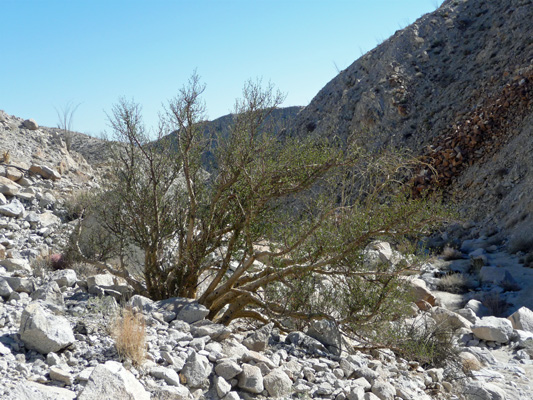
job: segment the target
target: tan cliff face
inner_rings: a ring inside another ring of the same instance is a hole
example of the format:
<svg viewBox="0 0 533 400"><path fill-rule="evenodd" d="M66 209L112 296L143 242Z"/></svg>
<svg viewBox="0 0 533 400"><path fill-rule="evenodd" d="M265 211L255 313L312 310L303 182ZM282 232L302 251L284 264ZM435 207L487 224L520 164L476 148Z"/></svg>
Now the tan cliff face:
<svg viewBox="0 0 533 400"><path fill-rule="evenodd" d="M461 201L468 216L476 218L514 232L525 221L529 221L528 210L533 207L533 178L530 151L532 140L531 124L533 116L533 24L533 2L529 0L484 1L480 0L449 0L433 13L427 14L360 58L326 85L297 117L297 125L300 132L306 134L347 136L354 133L372 151L390 145L409 148L437 169L437 177L422 176L415 184L421 189L433 184L443 187Z"/></svg>

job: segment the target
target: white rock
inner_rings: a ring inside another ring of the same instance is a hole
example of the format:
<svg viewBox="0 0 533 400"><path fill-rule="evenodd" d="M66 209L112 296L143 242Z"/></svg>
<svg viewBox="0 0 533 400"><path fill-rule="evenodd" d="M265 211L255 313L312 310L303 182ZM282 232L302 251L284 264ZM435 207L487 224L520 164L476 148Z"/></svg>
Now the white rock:
<svg viewBox="0 0 533 400"><path fill-rule="evenodd" d="M53 315L46 311L37 303L32 303L24 309L22 314L19 332L21 339L27 348L36 350L42 354L46 354L52 352L56 352L72 344L75 340L73 332L67 319L60 316Z"/></svg>
<svg viewBox="0 0 533 400"><path fill-rule="evenodd" d="M511 322L514 329L517 329L529 332L533 332L533 311L526 307L522 307L519 309L510 316L508 318Z"/></svg>
<svg viewBox="0 0 533 400"><path fill-rule="evenodd" d="M431 315L435 321L440 324L447 324L449 327L457 329L462 328L471 328L472 323L465 318L458 314L452 311L446 309L442 307L433 307L430 311Z"/></svg>
<svg viewBox="0 0 533 400"><path fill-rule="evenodd" d="M226 381L225 379L220 376L215 376L214 380L214 384L218 395L221 398L231 391L231 384Z"/></svg>
<svg viewBox="0 0 533 400"><path fill-rule="evenodd" d="M26 259L11 258L0 261L0 265L4 267L5 267L8 272L22 272L31 273L32 271L29 263Z"/></svg>
<svg viewBox="0 0 533 400"><path fill-rule="evenodd" d="M220 376L224 378L225 380L229 381L235 377L242 372L242 368L235 361L230 359L226 359L221 362L215 366L215 373Z"/></svg>
<svg viewBox="0 0 533 400"><path fill-rule="evenodd" d="M192 388L196 388L202 386L212 370L208 368L210 363L206 357L198 354L194 350L190 355L187 359L181 373L185 379L185 383L188 387Z"/></svg>
<svg viewBox="0 0 533 400"><path fill-rule="evenodd" d="M307 333L309 336L317 340L321 343L325 345L330 352L335 355L340 355L342 350L342 338L339 330L337 326L334 322L324 319L319 320L312 320Z"/></svg>
<svg viewBox="0 0 533 400"><path fill-rule="evenodd" d="M178 374L172 369L159 366L151 368L150 373L153 376L158 379L162 379L169 385L176 386L180 386L180 380Z"/></svg>
<svg viewBox="0 0 533 400"><path fill-rule="evenodd" d="M204 306L200 304L193 302L195 303L190 303L185 305L178 313L176 317L178 319L186 322L190 324L201 320L205 318L209 314L209 310Z"/></svg>
<svg viewBox="0 0 533 400"><path fill-rule="evenodd" d="M265 389L267 390L270 396L274 397L278 397L287 396L291 393L292 385L292 381L286 373L281 369L277 368L272 370L269 374L265 376L263 381Z"/></svg>
<svg viewBox="0 0 533 400"><path fill-rule="evenodd" d="M493 317L484 317L477 321L471 328L474 335L480 339L488 341L493 341L501 343L507 343L513 333L513 328L511 323L508 319Z"/></svg>
<svg viewBox="0 0 533 400"><path fill-rule="evenodd" d="M14 196L18 193L21 188L22 187L18 184L5 177L1 176L0 177L0 193L4 195L10 196Z"/></svg>
<svg viewBox="0 0 533 400"><path fill-rule="evenodd" d="M0 206L0 213L9 217L17 218L23 215L25 210L23 205L22 204L19 200L15 198L8 204Z"/></svg>
<svg viewBox="0 0 533 400"><path fill-rule="evenodd" d="M253 366L249 364L242 364L243 371L238 375L238 384L239 388L252 393L260 393L264 390L263 377L260 368Z"/></svg>
<svg viewBox="0 0 533 400"><path fill-rule="evenodd" d="M106 363L96 366L91 374L85 387L79 396L78 400L114 399L129 400L150 400L150 395L132 373L126 370L120 363L113 361L107 361Z"/></svg>
<svg viewBox="0 0 533 400"><path fill-rule="evenodd" d="M39 383L28 381L23 381L18 384L13 391L11 399L15 400L74 400L76 397L76 393L72 391L65 389L52 386L47 386Z"/></svg>
<svg viewBox="0 0 533 400"><path fill-rule="evenodd" d="M497 386L493 384L484 382L474 381L466 384L463 390L463 394L467 400L506 400L506 395L504 390Z"/></svg>
<svg viewBox="0 0 533 400"><path fill-rule="evenodd" d="M378 379L374 383L371 390L373 394L374 394L381 400L393 400L396 393L396 389L390 384L384 381Z"/></svg>
<svg viewBox="0 0 533 400"><path fill-rule="evenodd" d="M72 287L77 281L77 276L75 271L71 269L66 269L64 270L60 270L56 271L52 274L51 279L55 281L58 285L60 287Z"/></svg>
<svg viewBox="0 0 533 400"><path fill-rule="evenodd" d="M2 277L0 277L0 296L6 298L6 299L10 296L13 291L11 287L8 283L6 279Z"/></svg>

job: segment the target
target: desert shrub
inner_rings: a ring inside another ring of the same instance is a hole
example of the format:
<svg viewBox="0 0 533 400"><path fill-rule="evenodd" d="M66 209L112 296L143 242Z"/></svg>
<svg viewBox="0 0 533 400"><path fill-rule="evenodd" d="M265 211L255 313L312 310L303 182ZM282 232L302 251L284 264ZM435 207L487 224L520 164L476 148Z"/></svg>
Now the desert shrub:
<svg viewBox="0 0 533 400"><path fill-rule="evenodd" d="M39 277L43 277L49 272L53 270L50 255L45 255L47 256L39 256L34 259L31 263L30 265L32 269L35 276Z"/></svg>
<svg viewBox="0 0 533 400"><path fill-rule="evenodd" d="M142 314L134 312L131 308L124 308L113 324L112 331L112 336L115 342L116 349L120 357L130 360L134 366L141 365L145 358L146 351L145 347L146 333L144 318Z"/></svg>
<svg viewBox="0 0 533 400"><path fill-rule="evenodd" d="M227 133L207 137L203 126L204 108L200 96L204 88L194 75L190 83L171 101L159 126L158 142L152 142L143 124L139 105L122 99L113 109L109 120L118 140L112 144L115 153L113 171L90 212L77 226L71 242L81 260L96 263L123 277L141 293L153 299L162 299L175 296L193 298L210 310L207 318L226 325L238 318L279 321L283 319L306 321L315 318L328 318L349 329L397 318L402 314L404 285L399 278L414 262L364 264L366 247L376 240L404 245L407 237L414 243L444 221L450 214L437 199L413 199L406 184L416 161L407 154L391 149L378 154L369 154L353 139L342 142L335 137L294 137L287 133L277 134L264 122L284 97L270 87L263 89L258 83L250 82L244 88L242 100L237 101L233 124ZM132 273L131 249L137 249L142 255L142 277ZM165 136L170 130L175 137L173 147Z"/></svg>

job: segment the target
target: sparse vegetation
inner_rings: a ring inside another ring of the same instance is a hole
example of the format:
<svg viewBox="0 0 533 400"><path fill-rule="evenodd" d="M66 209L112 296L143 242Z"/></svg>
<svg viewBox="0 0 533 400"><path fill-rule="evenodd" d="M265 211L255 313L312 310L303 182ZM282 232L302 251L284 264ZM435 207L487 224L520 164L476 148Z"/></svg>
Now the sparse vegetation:
<svg viewBox="0 0 533 400"><path fill-rule="evenodd" d="M59 120L58 124L58 128L63 132L65 143L68 151L72 150L71 149L73 134L72 128L73 118L74 115L81 103L75 105L71 102L68 102L63 108L59 110L56 107L56 112Z"/></svg>
<svg viewBox="0 0 533 400"><path fill-rule="evenodd" d="M145 346L146 332L144 318L141 313L137 313L130 308L124 308L113 324L112 331L112 336L115 342L116 349L120 357L130 360L134 366L138 366L142 364L145 358L146 350Z"/></svg>

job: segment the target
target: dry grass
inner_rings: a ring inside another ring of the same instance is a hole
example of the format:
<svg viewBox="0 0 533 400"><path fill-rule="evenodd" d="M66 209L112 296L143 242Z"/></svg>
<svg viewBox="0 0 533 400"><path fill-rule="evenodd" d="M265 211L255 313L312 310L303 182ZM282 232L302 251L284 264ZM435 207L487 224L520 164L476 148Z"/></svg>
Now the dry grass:
<svg viewBox="0 0 533 400"><path fill-rule="evenodd" d="M481 365L478 360L469 358L463 358L461 361L463 372L468 375L470 375L473 371L477 371L481 369Z"/></svg>
<svg viewBox="0 0 533 400"><path fill-rule="evenodd" d="M124 308L121 313L115 321L112 328L112 336L115 341L115 346L120 357L128 359L136 366L141 365L145 358L145 341L146 335L145 322L141 313L136 313L130 308Z"/></svg>
<svg viewBox="0 0 533 400"><path fill-rule="evenodd" d="M473 276L458 273L447 275L441 278L437 284L437 288L442 291L459 294L467 292L470 289L474 288L479 284Z"/></svg>
<svg viewBox="0 0 533 400"><path fill-rule="evenodd" d="M447 261L455 260L463 258L463 254L458 250L448 246L447 246L443 249L442 254L442 258Z"/></svg>

